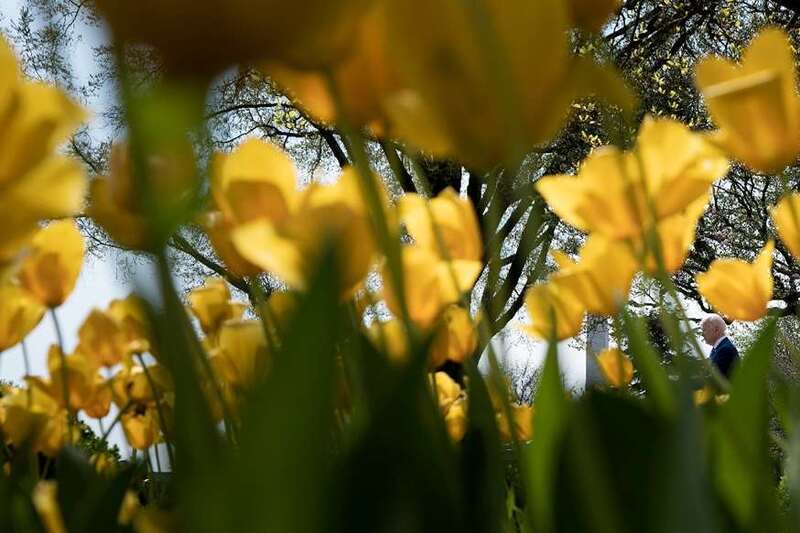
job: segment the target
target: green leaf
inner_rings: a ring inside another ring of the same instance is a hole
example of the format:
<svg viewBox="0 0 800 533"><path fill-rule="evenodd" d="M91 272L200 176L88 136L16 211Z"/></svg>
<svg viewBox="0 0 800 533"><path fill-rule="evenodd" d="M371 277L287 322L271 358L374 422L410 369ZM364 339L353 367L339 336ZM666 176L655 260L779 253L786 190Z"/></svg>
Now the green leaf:
<svg viewBox="0 0 800 533"><path fill-rule="evenodd" d="M555 518L554 514L555 498L556 460L565 429L570 417L570 406L561 379L555 343L551 341L535 401L536 413L534 432L534 439L531 444L527 445L523 453L523 466L526 483L526 499L532 523L537 531L546 533L554 530Z"/></svg>
<svg viewBox="0 0 800 533"><path fill-rule="evenodd" d="M695 409L690 381L681 380L680 408L676 418L664 419L664 428L653 445L647 446L653 457L652 466L650 470L651 490L647 497L650 511L649 530L660 533L682 533L688 531L702 531L708 533L719 531L719 518L707 456L705 428L699 409Z"/></svg>
<svg viewBox="0 0 800 533"><path fill-rule="evenodd" d="M505 482L503 457L504 453L496 425L495 413L483 376L479 373L475 359L469 359L464 364L467 376L469 380L468 429L461 443L461 470L464 499L463 509L466 516L465 522L470 524L471 531L492 533L504 527L507 515L504 508ZM517 455L512 454L515 460Z"/></svg>
<svg viewBox="0 0 800 533"><path fill-rule="evenodd" d="M329 512L331 463L335 432L334 403L336 395L337 353L346 325L347 314L340 301L338 276L332 256L328 256L306 296L302 298L279 351L272 357L267 377L254 391L243 414L239 450L230 467L223 471L225 493L212 503L205 494L205 505L225 507L231 514L209 512L203 523L192 523L193 531L231 530L250 531L322 531Z"/></svg>
<svg viewBox="0 0 800 533"><path fill-rule="evenodd" d="M97 531L110 532L124 530L117 523L120 508L125 494L131 482L136 467L126 467L112 478L101 477L78 450L69 447L61 450L56 466L56 477L58 484L58 500L66 528L71 533L77 533Z"/></svg>
<svg viewBox="0 0 800 533"><path fill-rule="evenodd" d="M677 400L674 388L670 384L666 371L660 362L659 358L648 342L644 320L624 312L623 317L624 330L629 340L629 350L635 366L647 390L648 399L662 415L675 416L677 409Z"/></svg>
<svg viewBox="0 0 800 533"><path fill-rule="evenodd" d="M721 409L714 428L712 453L716 485L729 510L740 526L749 529L768 530L775 518L774 499L774 484L771 479L768 452L768 402L766 382L772 359L776 326L775 319L769 319L751 348L734 371L729 399Z"/></svg>

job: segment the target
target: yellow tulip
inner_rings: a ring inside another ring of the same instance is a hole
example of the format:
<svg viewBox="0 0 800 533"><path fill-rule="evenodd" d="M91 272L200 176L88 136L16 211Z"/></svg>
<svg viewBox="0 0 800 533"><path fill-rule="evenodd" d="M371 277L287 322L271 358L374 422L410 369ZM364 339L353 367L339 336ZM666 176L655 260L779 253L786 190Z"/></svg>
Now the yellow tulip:
<svg viewBox="0 0 800 533"><path fill-rule="evenodd" d="M480 261L483 254L481 234L476 214L471 202L467 199L461 197L449 186L433 199L428 200L417 194L406 194L398 201L398 210L399 220L405 225L408 232L413 238L416 245L424 247L439 253L446 259Z"/></svg>
<svg viewBox="0 0 800 533"><path fill-rule="evenodd" d="M208 277L203 286L192 290L188 295L189 308L197 319L204 333L214 338L224 322L228 320L236 320L240 319L245 309L245 305L230 301L230 292L226 283L222 278L214 277Z"/></svg>
<svg viewBox="0 0 800 533"><path fill-rule="evenodd" d="M203 220L203 223L210 242L219 257L232 275L238 278L244 278L257 275L261 273L262 269L248 261L238 252L231 238L231 233L235 226L224 218L221 212L214 212L206 215Z"/></svg>
<svg viewBox="0 0 800 533"><path fill-rule="evenodd" d="M118 515L118 525L127 526L131 524L141 508L141 506L138 495L135 491L129 489L125 493Z"/></svg>
<svg viewBox="0 0 800 533"><path fill-rule="evenodd" d="M213 239L229 265L233 265L237 274L249 273L253 266L276 274L292 287L304 288L321 251L327 240L335 240L338 261L346 296L350 296L361 282L374 262L376 249L368 210L363 202L356 171L347 168L336 183L325 187L315 183L301 192L297 190L295 167L287 155L273 145L253 140L226 156L217 156L212 167L212 192L223 217L212 226Z"/></svg>
<svg viewBox="0 0 800 533"><path fill-rule="evenodd" d="M110 409L111 397L111 390L108 383L98 374L97 369L80 352L63 357L66 364L67 394L70 411L84 410L90 418L102 418L107 415ZM50 376L49 380L33 376L26 377L28 382L32 388L37 388L50 396L60 408L64 408L64 375L60 350L58 346L52 345L48 353L48 372Z"/></svg>
<svg viewBox="0 0 800 533"><path fill-rule="evenodd" d="M460 364L475 351L478 345L478 334L468 310L456 305L450 305L444 312L431 342L429 350L429 364L431 368L438 368L449 360Z"/></svg>
<svg viewBox="0 0 800 533"><path fill-rule="evenodd" d="M105 178L97 178L92 181L90 188L90 201L86 214L93 219L117 242L125 247L133 249L142 249L147 247L148 240L147 233L147 222L142 215L125 210L120 206L114 204L109 184L109 180Z"/></svg>
<svg viewBox="0 0 800 533"><path fill-rule="evenodd" d="M713 400L716 405L722 405L727 402L729 398L729 394L717 394L715 389L710 385L707 384L701 389L694 391L693 396L694 406L700 406L705 405Z"/></svg>
<svg viewBox="0 0 800 533"><path fill-rule="evenodd" d="M107 313L94 308L79 328L78 334L80 351L97 366L111 367L119 363L130 354L128 342L120 323Z"/></svg>
<svg viewBox="0 0 800 533"><path fill-rule="evenodd" d="M108 415L112 400L112 391L110 387L110 382L102 378L99 374L95 374L94 379L90 387L90 394L83 406L83 410L89 418L101 419Z"/></svg>
<svg viewBox="0 0 800 533"><path fill-rule="evenodd" d="M586 310L585 305L575 297L572 289L556 276L551 280L528 289L525 296L525 304L531 319L531 324L522 326L522 330L531 335L544 340L548 340L554 337L559 341L574 337L580 332Z"/></svg>
<svg viewBox="0 0 800 533"><path fill-rule="evenodd" d="M410 320L421 329L426 330L433 326L447 305L457 303L463 294L471 289L482 268L482 262L460 260L452 261L443 261L438 254L426 248L414 245L403 247L401 256L403 273L405 298ZM400 316L400 301L388 270L385 266L382 275L384 282L383 294L389 308L396 316Z"/></svg>
<svg viewBox="0 0 800 533"><path fill-rule="evenodd" d="M613 240L633 239L639 241L654 224L670 216L683 212L694 202L707 197L712 183L727 172L729 162L700 135L693 133L680 123L669 119L656 119L646 118L641 127L635 148L628 152L622 152L614 147L604 147L597 150L584 161L577 176L551 176L540 179L535 186L550 206L564 221L585 232L595 232Z"/></svg>
<svg viewBox="0 0 800 533"><path fill-rule="evenodd" d="M769 241L752 264L742 260L725 258L713 261L706 272L697 274L696 279L699 292L717 311L734 320L753 321L764 316L773 291L772 264L772 256L774 249L774 241Z"/></svg>
<svg viewBox="0 0 800 533"><path fill-rule="evenodd" d="M605 350L596 356L598 365L606 381L613 387L620 388L627 386L632 381L634 372L633 364L630 358L617 348L611 348Z"/></svg>
<svg viewBox="0 0 800 533"><path fill-rule="evenodd" d="M0 399L4 412L4 418L3 431L9 442L17 447L27 443L31 444L35 453L39 451L49 456L56 456L67 440L69 426L67 418L67 411L60 408L54 398L44 390L38 387L33 387L26 389L21 389Z"/></svg>
<svg viewBox="0 0 800 533"><path fill-rule="evenodd" d="M465 397L461 397L452 404L444 415L444 419L447 431L450 437L453 441L457 442L462 440L466 432L468 424L467 413L467 401Z"/></svg>
<svg viewBox="0 0 800 533"><path fill-rule="evenodd" d="M221 378L229 385L237 389L249 389L262 378L266 370L268 360L267 353L267 344L262 323L257 320L242 320L238 321L228 321L222 327L219 333L219 360L218 368L221 372Z"/></svg>
<svg viewBox="0 0 800 533"><path fill-rule="evenodd" d="M667 217L658 222L656 228L658 236L658 242L665 272L672 274L681 268L695 239L697 223L702 216L708 204L708 196L700 198L688 206L684 211ZM645 266L647 271L654 274L658 273L658 263L654 250L639 250L639 254L645 254Z"/></svg>
<svg viewBox="0 0 800 533"><path fill-rule="evenodd" d="M118 472L119 464L116 458L111 453L104 451L93 453L89 458L89 462L94 468L97 473L105 477L113 477Z"/></svg>
<svg viewBox="0 0 800 533"><path fill-rule="evenodd" d="M164 396L174 390L172 379L166 368L159 364L149 365L146 372L142 366L137 364L124 367L111 378L112 400L121 409L129 404L144 405L153 404L159 396Z"/></svg>
<svg viewBox="0 0 800 533"><path fill-rule="evenodd" d="M39 221L75 215L81 210L86 188L86 180L78 163L57 153L56 148L62 143L84 118L83 111L60 90L40 83L24 81L21 76L13 53L4 39L0 38L0 114L4 117L0 146L0 225L4 230L0 234L0 264L12 262L37 231Z"/></svg>
<svg viewBox="0 0 800 533"><path fill-rule="evenodd" d="M122 331L127 347L127 353L141 353L152 351L154 343L152 341L153 337L152 326L148 317L144 301L133 293L125 298L112 300L109 304L106 314L117 321Z"/></svg>
<svg viewBox="0 0 800 533"><path fill-rule="evenodd" d="M574 299L582 303L586 310L594 315L613 316L627 300L633 277L637 269L637 264L625 244L608 240L601 236L591 235L581 249L579 262L570 264L562 259L560 270L551 278L558 280L558 286L570 293Z"/></svg>
<svg viewBox="0 0 800 533"><path fill-rule="evenodd" d="M195 75L199 72L213 74L233 64L264 59L282 61L302 67L322 66L332 64L341 59L348 50L361 14L369 4L369 0L309 0L299 4L274 0L229 0L222 3L210 0L177 0L166 3L156 0L140 0L136 2L120 2L113 0L98 0L97 6L101 14L106 18L117 38L126 41L149 44L156 47L171 70Z"/></svg>
<svg viewBox="0 0 800 533"><path fill-rule="evenodd" d="M212 180L211 191L217 206L230 223L237 225L264 218L278 224L286 220L297 205L298 200L296 168L288 155L274 145L264 141L254 139L245 142L230 154L217 154L213 157L211 170Z"/></svg>
<svg viewBox="0 0 800 533"><path fill-rule="evenodd" d="M145 450L154 444L158 439L160 432L158 421L158 416L154 406L140 404L136 404L121 415L120 419L126 439L131 446L138 450Z"/></svg>
<svg viewBox="0 0 800 533"><path fill-rule="evenodd" d="M387 54L386 15L383 2L377 2L362 19L354 36L353 47L344 58L330 69L331 81L323 71L293 68L285 63L270 63L263 65L263 70L310 114L316 120L325 124L334 124L338 119L335 100L330 92L329 83L334 83L346 120L357 126L367 126L373 134L380 135L387 133L386 114L383 99L399 88L400 81L395 68Z"/></svg>
<svg viewBox="0 0 800 533"><path fill-rule="evenodd" d="M446 425L449 435L455 441L460 441L463 437L466 431L467 425L467 401L466 394L456 382L447 374L443 372L436 372L430 379L433 388L437 398L438 404Z"/></svg>
<svg viewBox="0 0 800 533"><path fill-rule="evenodd" d="M767 28L759 33L743 54L741 65L737 65L720 58L706 58L697 65L696 79L712 118L720 129L711 137L732 156L757 171L769 174L777 173L795 161L800 151L800 98L797 94L794 52L788 35L779 28Z"/></svg>
<svg viewBox="0 0 800 533"><path fill-rule="evenodd" d="M0 284L0 352L7 350L22 341L40 321L45 311L44 307L30 296L28 292L16 285L9 283Z"/></svg>
<svg viewBox="0 0 800 533"><path fill-rule="evenodd" d="M431 378L431 384L437 397L438 403L443 412L446 412L457 399L462 396L463 391L459 385L445 372L436 372Z"/></svg>
<svg viewBox="0 0 800 533"><path fill-rule="evenodd" d="M568 3L570 7L574 25L583 29L593 32L599 32L611 16L621 5L621 0L569 0Z"/></svg>
<svg viewBox="0 0 800 533"><path fill-rule="evenodd" d="M19 275L22 286L44 305L53 308L57 307L63 303L73 290L77 281L83 262L85 246L83 238L76 224L71 220L54 221L38 232L33 238L31 251L22 264Z"/></svg>
<svg viewBox="0 0 800 533"><path fill-rule="evenodd" d="M58 489L56 481L50 480L40 480L34 487L31 496L33 505L37 512L47 533L68 533L64 523L57 497Z"/></svg>
<svg viewBox="0 0 800 533"><path fill-rule="evenodd" d="M262 268L277 275L291 286L301 289L305 287L316 261L324 246L333 241L345 298L351 296L358 288L376 259L376 246L368 210L362 201L356 171L348 168L342 174L339 180L332 185L313 184L301 193L297 193L296 207L281 221L263 217L236 227L232 232L232 240L237 250L245 259Z"/></svg>
<svg viewBox="0 0 800 533"><path fill-rule="evenodd" d="M800 259L800 194L794 193L781 199L778 203L771 211L771 217L781 239L796 259Z"/></svg>
<svg viewBox="0 0 800 533"><path fill-rule="evenodd" d="M511 404L510 407L514 430L518 440L522 442L530 441L533 437L533 420L535 413L534 407L529 405ZM512 439L512 435L504 409L500 408L496 414L498 430L502 439L508 441Z"/></svg>
<svg viewBox="0 0 800 533"><path fill-rule="evenodd" d="M573 100L590 94L609 95L617 102L629 104L630 94L611 71L570 56L569 29L571 25L569 6L562 0L483 2L480 7L455 1L388 0L386 4L389 50L400 74L401 81L422 104L416 106L435 115L415 128L404 125L400 128L407 143L428 153L459 160L474 168L486 168L522 156L532 146L546 142L557 134ZM402 121L405 109L390 112L393 119ZM385 106L397 105L398 99L386 98Z"/></svg>

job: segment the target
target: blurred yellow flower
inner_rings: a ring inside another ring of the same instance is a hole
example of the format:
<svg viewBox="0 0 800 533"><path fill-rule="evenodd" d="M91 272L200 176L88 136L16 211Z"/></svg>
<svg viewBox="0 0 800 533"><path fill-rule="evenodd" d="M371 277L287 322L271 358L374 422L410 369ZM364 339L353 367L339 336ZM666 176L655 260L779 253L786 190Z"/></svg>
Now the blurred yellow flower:
<svg viewBox="0 0 800 533"><path fill-rule="evenodd" d="M405 299L410 319L417 327L426 330L433 326L447 305L457 303L464 293L471 290L483 266L479 261L443 261L437 253L424 247L414 245L403 247L401 257L403 270ZM383 295L389 308L395 316L400 316L400 301L388 268L384 265L382 275L384 282Z"/></svg>
<svg viewBox="0 0 800 533"><path fill-rule="evenodd" d="M533 421L535 413L535 408L530 405L523 405L512 403L510 407L513 426L517 439L522 442L530 441L533 437ZM512 434L504 410L501 406L496 414L498 430L502 439L506 441L512 440Z"/></svg>
<svg viewBox="0 0 800 533"><path fill-rule="evenodd" d="M330 91L329 82L334 84L347 121L357 126L367 126L373 134L380 135L387 133L386 114L384 107L384 99L398 88L400 82L395 68L387 55L386 15L384 2L376 2L362 18L354 35L354 43L348 54L329 69L330 79L323 71L294 68L284 63L271 62L263 65L263 70L294 99L315 119L324 124L333 124L338 120L335 99Z"/></svg>
<svg viewBox="0 0 800 533"><path fill-rule="evenodd" d="M30 376L26 377L29 386L47 394L60 408L64 408L64 381L66 373L66 394L70 412L76 412L82 409L90 418L102 418L107 415L110 409L111 397L111 390L108 382L101 377L96 366L92 365L81 353L77 352L71 355L64 356L62 365L62 356L61 351L57 345L52 345L48 352L47 365L50 378L46 379L38 376Z"/></svg>
<svg viewBox="0 0 800 533"><path fill-rule="evenodd" d="M147 371L140 365L134 364L125 366L112 377L111 381L112 399L120 410L130 404L135 404L139 406L147 406L155 403L157 397L163 396L174 390L171 376L163 365L155 364L147 366Z"/></svg>
<svg viewBox="0 0 800 533"><path fill-rule="evenodd" d="M613 72L570 55L569 29L571 25L569 5L563 0L511 0L483 3L479 7L463 2L432 2L421 0L387 0L386 5L390 60L396 64L401 78L400 86L408 89L420 103L415 106L435 115L415 128L403 123L398 127L407 143L428 153L456 159L474 168L486 168L521 157L532 146L546 142L556 135L574 99L590 95L609 96L616 103L630 106L631 94ZM402 121L407 114L405 108L389 113L394 121ZM409 99L386 98L385 105L389 107Z"/></svg>
<svg viewBox="0 0 800 533"><path fill-rule="evenodd" d="M0 284L0 352L7 350L22 341L40 321L44 313L45 309L39 302L32 298L28 292L16 285L7 282Z"/></svg>
<svg viewBox="0 0 800 533"><path fill-rule="evenodd" d="M621 0L568 0L574 25L583 29L593 32L597 32L603 27L610 17L620 6L622 2Z"/></svg>
<svg viewBox="0 0 800 533"><path fill-rule="evenodd" d="M654 224L668 217L685 211L687 207L702 198L707 198L712 183L727 172L729 162L700 135L693 133L681 123L668 119L654 119L647 117L642 124L634 151L622 152L614 147L604 147L596 150L584 161L577 176L551 176L540 179L535 186L556 214L573 226L585 232L595 232L615 240L633 239L639 242Z"/></svg>
<svg viewBox="0 0 800 533"><path fill-rule="evenodd" d="M475 211L469 199L461 198L456 191L449 187L428 201L422 196L413 193L405 194L398 202L398 216L417 246L421 246L440 254L443 259L454 261L471 261L480 262L483 255L483 248L480 229Z"/></svg>
<svg viewBox="0 0 800 533"><path fill-rule="evenodd" d="M219 349L215 356L215 368L224 382L238 391L252 388L264 375L267 367L268 357L267 343L262 323L257 320L231 320L222 325L219 334Z"/></svg>
<svg viewBox="0 0 800 533"><path fill-rule="evenodd" d="M774 249L774 241L769 241L752 264L742 260L726 258L714 260L706 272L697 274L696 279L698 290L711 306L724 315L734 320L753 321L763 317L767 310L767 305L772 297L773 288L772 267L772 256Z"/></svg>
<svg viewBox="0 0 800 533"><path fill-rule="evenodd" d="M605 350L596 356L598 365L606 381L612 386L617 388L621 388L629 385L633 378L634 372L633 363L629 357L617 348L610 348Z"/></svg>
<svg viewBox="0 0 800 533"><path fill-rule="evenodd" d="M478 345L478 334L468 310L456 305L451 305L446 308L435 331L429 350L429 366L434 369L439 367L449 360L460 364L475 351Z"/></svg>
<svg viewBox="0 0 800 533"><path fill-rule="evenodd" d="M672 274L681 268L695 239L697 223L702 216L708 204L708 196L703 196L687 206L685 210L676 214L666 217L658 222L656 226L661 255L665 272ZM658 263L654 250L636 250L641 255L645 255L645 269L652 274L658 273Z"/></svg>
<svg viewBox="0 0 800 533"><path fill-rule="evenodd" d="M4 39L0 38L0 113L3 117L3 129L0 135L0 215L0 264L9 262L15 258L36 232L39 221L75 215L81 210L85 194L86 179L78 163L58 154L56 150L84 118L84 112L59 89L39 83L23 81L12 51Z"/></svg>
<svg viewBox="0 0 800 533"><path fill-rule="evenodd" d="M203 225L209 238L211 244L219 257L232 275L238 278L243 278L257 275L262 272L262 269L245 259L237 250L231 238L231 233L235 226L231 222L227 221L221 212L207 213L203 218Z"/></svg>
<svg viewBox="0 0 800 533"><path fill-rule="evenodd" d="M237 320L241 318L246 308L245 304L231 301L228 285L221 277L208 277L203 286L191 290L187 297L190 310L198 320L203 332L212 339L212 343L216 341L216 335L226 320Z"/></svg>
<svg viewBox="0 0 800 533"><path fill-rule="evenodd" d="M119 363L130 354L127 339L120 323L107 313L93 308L78 330L79 350L97 367L111 367Z"/></svg>
<svg viewBox="0 0 800 533"><path fill-rule="evenodd" d="M794 162L800 152L800 98L797 94L796 83L795 56L789 37L782 29L768 28L760 32L745 51L740 65L715 57L703 59L697 66L696 79L712 118L720 129L711 137L732 156L757 171L769 174L780 172L786 166Z"/></svg>
<svg viewBox="0 0 800 533"><path fill-rule="evenodd" d="M707 384L701 389L695 390L693 394L693 399L695 406L700 406L708 404L712 399L716 405L722 405L729 400L729 394L718 394L715 388Z"/></svg>
<svg viewBox="0 0 800 533"><path fill-rule="evenodd" d="M782 198L771 211L771 217L775 225L782 242L786 245L796 260L800 260L800 194L794 193Z"/></svg>
<svg viewBox="0 0 800 533"><path fill-rule="evenodd" d="M154 347L152 327L143 300L135 294L131 294L125 298L112 300L109 304L107 314L119 323L127 346L127 353L141 353L152 351Z"/></svg>
<svg viewBox="0 0 800 533"><path fill-rule="evenodd" d="M55 308L62 304L74 289L83 263L85 246L83 238L76 224L70 220L53 221L47 226L37 232L32 241L32 248L22 264L19 275L21 283L37 300L47 307Z"/></svg>
<svg viewBox="0 0 800 533"><path fill-rule="evenodd" d="M86 405L94 392L93 388L96 383L95 378L97 374L96 368L92 365L79 353L63 356L65 364L62 368L62 355L60 348L56 345L51 345L48 351L47 360L48 371L50 378L46 379L36 376L30 376L26 378L31 388L38 388L50 396L59 408L65 408L64 401L65 396L64 389L64 376L66 372L66 394L69 404L68 408L72 412L76 412Z"/></svg>
<svg viewBox="0 0 800 533"><path fill-rule="evenodd" d="M303 289L322 250L328 241L333 241L346 296L350 296L359 285L374 262L376 249L368 210L363 202L355 169L345 169L337 182L326 186L314 183L302 191L298 191L296 169L288 156L276 147L262 141L250 140L230 154L216 156L212 168L212 193L221 214L210 226L210 234L217 249L237 275L251 274L254 266L273 273L295 288Z"/></svg>
<svg viewBox="0 0 800 533"><path fill-rule="evenodd" d="M126 439L131 446L138 450L145 450L154 444L158 439L160 432L158 421L158 416L154 405L135 404L121 415L120 419Z"/></svg>
<svg viewBox="0 0 800 533"><path fill-rule="evenodd" d="M466 432L468 423L467 414L467 402L466 397L460 397L452 404L444 415L445 424L449 435L452 440L457 442L462 440Z"/></svg>
<svg viewBox="0 0 800 533"><path fill-rule="evenodd" d="M33 488L31 496L33 505L37 512L47 533L68 533L64 523L57 497L58 489L56 481L52 480L39 480Z"/></svg>
<svg viewBox="0 0 800 533"><path fill-rule="evenodd" d="M580 332L586 310L585 305L575 297L570 287L561 278L555 277L551 280L537 285L527 290L525 297L525 305L530 316L531 325L522 325L521 329L532 336L545 340L549 340L554 337L558 342L575 336Z"/></svg>
<svg viewBox="0 0 800 533"><path fill-rule="evenodd" d="M303 67L322 66L333 64L347 53L360 16L370 4L370 0L308 0L299 4L274 0L229 0L223 3L207 0L174 0L167 3L156 0L139 0L135 2L119 2L115 0L97 0L97 6L101 14L106 18L117 38L126 41L149 44L156 47L171 70L196 75L200 73L212 74L234 64L260 60L276 60Z"/></svg>
<svg viewBox="0 0 800 533"><path fill-rule="evenodd" d="M148 221L142 208L142 198L144 191L137 187L128 146L124 144L116 144L111 148L110 163L110 172L108 176L95 178L90 185L90 201L86 213L97 222L120 244L126 247L136 249L147 249L150 244ZM154 204L162 211L174 210L189 200L194 182L193 152L188 144L169 150L159 147L163 152L146 155L147 169L147 185L154 200Z"/></svg>
<svg viewBox="0 0 800 533"><path fill-rule="evenodd" d="M34 452L39 451L49 456L56 456L67 440L69 424L67 418L67 411L59 407L55 399L46 392L38 387L31 387L27 389L18 389L11 394L0 399L4 411L3 431L9 443L19 447L28 442L32 447Z"/></svg>
<svg viewBox="0 0 800 533"><path fill-rule="evenodd" d="M345 298L351 296L358 288L376 259L377 251L368 210L362 199L356 171L349 167L343 171L338 181L331 185L312 184L300 193L295 193L296 199L285 206L290 210L284 217L262 217L238 226L232 230L232 240L238 252L247 260L278 276L294 288L303 289L322 250L328 243L332 244L338 264Z"/></svg>
<svg viewBox="0 0 800 533"><path fill-rule="evenodd" d="M102 451L92 454L89 459L89 462L94 468L96 472L102 476L112 477L118 472L119 464L114 456L110 453L106 451Z"/></svg>
<svg viewBox="0 0 800 533"><path fill-rule="evenodd" d="M636 261L623 243L609 240L600 235L590 235L581 250L579 262L575 263L568 260L560 259L561 267L550 279L558 279L558 286L571 293L571 297L582 304L587 311L593 314L612 317L627 300L633 277L637 269Z"/></svg>
<svg viewBox="0 0 800 533"><path fill-rule="evenodd" d="M298 203L297 174L295 167L288 155L271 143L254 139L245 142L232 152L228 154L217 153L212 160L211 172L212 178L211 191L217 206L227 220L236 225L254 221L263 217L278 225L287 219Z"/></svg>
<svg viewBox="0 0 800 533"><path fill-rule="evenodd" d="M118 523L123 526L127 526L130 525L141 508L141 506L138 495L135 491L129 489L125 492L118 516Z"/></svg>
<svg viewBox="0 0 800 533"><path fill-rule="evenodd" d="M112 391L110 387L110 381L106 380L99 374L95 372L90 388L90 394L82 408L86 415L91 418L97 419L101 419L108 415L112 400Z"/></svg>
<svg viewBox="0 0 800 533"><path fill-rule="evenodd" d="M450 437L455 441L460 441L463 437L466 431L467 425L467 400L466 393L449 375L444 372L437 372L430 378L432 388L434 389L440 410L444 419Z"/></svg>

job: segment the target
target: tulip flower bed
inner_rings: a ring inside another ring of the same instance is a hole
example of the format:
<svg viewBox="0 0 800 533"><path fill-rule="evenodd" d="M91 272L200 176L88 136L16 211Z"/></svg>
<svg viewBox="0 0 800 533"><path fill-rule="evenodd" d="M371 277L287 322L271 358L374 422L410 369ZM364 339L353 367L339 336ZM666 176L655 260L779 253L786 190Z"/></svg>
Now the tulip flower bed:
<svg viewBox="0 0 800 533"><path fill-rule="evenodd" d="M618 1L496 1L314 0L301 10L268 0L256 11L243 0L218 3L95 0L118 50L119 97L127 124L126 138L110 148L108 172L89 178L60 148L87 116L60 88L24 79L12 49L0 40L0 269L0 354L23 342L47 313L57 327L49 352L29 354L46 361L47 373L3 386L0 401L0 530L26 532L406 531L547 532L578 531L796 531L800 522L800 383L771 380L777 326L769 311L776 246L800 258L800 198L785 179L759 254L751 260L719 258L695 278L697 291L713 310L733 321L760 322L756 337L729 381L704 359L671 278L685 262L715 185L736 164L780 177L800 153L800 102L789 35L767 27L748 44L740 63L709 57L698 62L695 80L717 129L699 132L674 119L636 113L636 99L615 68L572 53L570 31L599 32ZM242 62L253 62L321 128L342 138L349 163L333 178L298 187L302 177L287 148L253 136L211 154L202 153L204 97L216 74ZM517 179L528 151L556 136L576 100L607 104L619 143L594 149L574 173L528 179L531 228L516 243L526 253L521 265L508 261L502 241L486 235L485 222L504 218L486 198ZM152 277L102 309L86 310L74 350L66 349L59 318L85 263L86 243L77 222L90 219L122 248L138 252L154 265ZM490 340L515 293L528 311L523 331L549 347L533 405L521 402L503 378ZM596 356L605 384L576 397L564 390L556 344L581 335L588 314L613 324L614 345ZM665 366L632 308L631 287L643 278L659 286L660 322L678 356ZM192 252L189 236L198 234L213 248L215 275L185 295L176 290L170 247ZM451 161L489 177L476 198L448 186L434 190L421 162L425 157ZM166 74L154 83L138 83L127 67L125 48L144 45L160 56ZM576 253L549 249L555 268L548 273L545 217L555 217L586 235ZM108 445L108 435L120 427L132 454L121 458ZM385 170L376 165L369 147L392 146ZM502 286L501 305L485 305L478 292ZM525 273L518 287L501 282L515 268ZM411 182L416 191L399 195L387 184ZM86 421L102 421L103 434L92 436ZM492 370L484 376L477 368L482 352Z"/></svg>

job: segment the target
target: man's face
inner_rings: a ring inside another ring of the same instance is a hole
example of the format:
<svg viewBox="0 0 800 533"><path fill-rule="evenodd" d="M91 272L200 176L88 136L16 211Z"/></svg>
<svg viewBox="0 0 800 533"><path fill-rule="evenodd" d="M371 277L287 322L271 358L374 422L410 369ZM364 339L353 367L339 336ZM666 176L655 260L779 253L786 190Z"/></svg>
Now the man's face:
<svg viewBox="0 0 800 533"><path fill-rule="evenodd" d="M705 342L709 345L713 346L715 342L720 338L719 329L713 322L707 322L702 325L702 334Z"/></svg>

